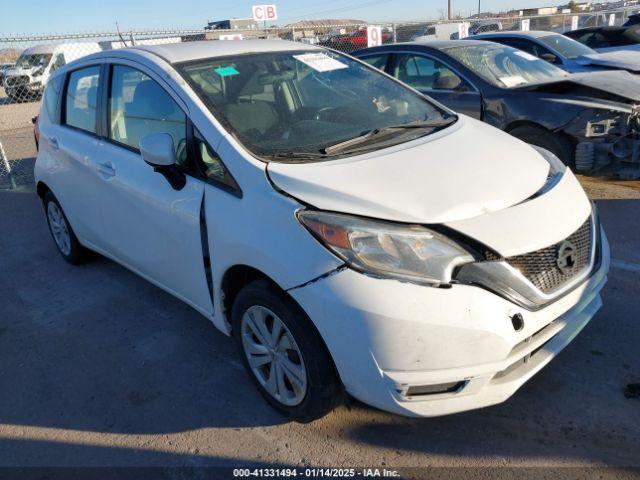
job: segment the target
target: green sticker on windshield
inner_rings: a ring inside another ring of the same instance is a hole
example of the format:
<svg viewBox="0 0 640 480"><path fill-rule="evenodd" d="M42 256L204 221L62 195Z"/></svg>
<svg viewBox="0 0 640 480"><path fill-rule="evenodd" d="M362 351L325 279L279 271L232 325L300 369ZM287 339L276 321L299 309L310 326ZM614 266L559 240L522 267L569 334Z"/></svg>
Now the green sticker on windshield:
<svg viewBox="0 0 640 480"><path fill-rule="evenodd" d="M237 75L240 73L232 66L228 66L226 67L221 67L214 70L217 74L223 77Z"/></svg>

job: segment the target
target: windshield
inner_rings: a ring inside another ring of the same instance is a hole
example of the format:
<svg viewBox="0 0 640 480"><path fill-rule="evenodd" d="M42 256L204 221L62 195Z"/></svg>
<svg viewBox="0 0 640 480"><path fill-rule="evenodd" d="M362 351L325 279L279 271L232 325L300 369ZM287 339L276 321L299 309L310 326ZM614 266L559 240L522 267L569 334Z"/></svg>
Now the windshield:
<svg viewBox="0 0 640 480"><path fill-rule="evenodd" d="M581 56L593 54L597 52L575 40L569 38L563 35L555 34L553 35L544 36L539 38L540 42L559 53L562 57L573 60Z"/></svg>
<svg viewBox="0 0 640 480"><path fill-rule="evenodd" d="M567 73L545 61L519 50L499 44L488 44L484 45L460 46L446 49L445 52L491 84L501 88L510 88L535 83L557 80L567 76Z"/></svg>
<svg viewBox="0 0 640 480"><path fill-rule="evenodd" d="M32 67L45 66L49 63L52 55L50 54L27 54L29 55L22 54L18 59L16 63L16 67L28 68Z"/></svg>
<svg viewBox="0 0 640 480"><path fill-rule="evenodd" d="M430 103L427 99L369 67L340 54L329 51L315 50L311 51L292 51L242 55L231 58L216 58L185 64L179 67L182 74L225 127L251 152L267 160L287 161L285 157L308 155L309 159L327 156L325 150L337 144L385 127L450 119L455 120L454 114ZM385 135L371 135L365 143L388 146L410 140L434 131L437 127L425 128L397 128L385 130Z"/></svg>

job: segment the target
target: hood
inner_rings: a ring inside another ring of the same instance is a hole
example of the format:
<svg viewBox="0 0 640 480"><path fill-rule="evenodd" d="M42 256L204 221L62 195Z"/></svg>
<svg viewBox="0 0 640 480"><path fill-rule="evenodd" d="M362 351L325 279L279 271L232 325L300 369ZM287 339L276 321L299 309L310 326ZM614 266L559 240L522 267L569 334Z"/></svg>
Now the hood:
<svg viewBox="0 0 640 480"><path fill-rule="evenodd" d="M640 72L640 55L636 52L624 50L591 54L582 56L576 59L576 63L583 66L594 65L609 68L627 70L633 72Z"/></svg>
<svg viewBox="0 0 640 480"><path fill-rule="evenodd" d="M529 198L543 186L550 166L532 147L493 127L462 115L456 124L432 135L366 155L322 162L301 164L268 163L267 171L275 186L303 202L320 209L408 223L442 223L465 219L506 208Z"/></svg>
<svg viewBox="0 0 640 480"><path fill-rule="evenodd" d="M611 71L604 70L595 72L569 74L562 79L542 83L527 85L517 88L523 90L549 91L551 93L558 90L558 86L562 84L569 84L567 89L563 90L563 95L569 95L572 93L569 89L571 85L585 87L594 90L593 97L598 98L598 92L613 95L620 97L618 100L628 100L634 102L640 102L640 78L626 71Z"/></svg>
<svg viewBox="0 0 640 480"><path fill-rule="evenodd" d="M596 48L595 50L600 53L614 52L619 51L632 51L636 52L640 51L640 44L633 44L629 45L625 45L612 47Z"/></svg>
<svg viewBox="0 0 640 480"><path fill-rule="evenodd" d="M13 67L9 69L5 72L5 77L17 76L21 76L25 75L27 76L31 76L39 69L43 67L37 66L35 67L30 67L26 68L22 67Z"/></svg>

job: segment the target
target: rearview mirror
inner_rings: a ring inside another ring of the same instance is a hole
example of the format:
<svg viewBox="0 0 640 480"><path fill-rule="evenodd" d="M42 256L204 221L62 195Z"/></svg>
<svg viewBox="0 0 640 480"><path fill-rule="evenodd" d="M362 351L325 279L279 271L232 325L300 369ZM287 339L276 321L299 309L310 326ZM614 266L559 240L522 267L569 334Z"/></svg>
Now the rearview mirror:
<svg viewBox="0 0 640 480"><path fill-rule="evenodd" d="M155 172L162 174L172 187L176 190L180 190L186 185L186 175L178 168L173 139L168 133L155 133L144 136L140 141L139 146L142 158L146 163L153 167Z"/></svg>
<svg viewBox="0 0 640 480"><path fill-rule="evenodd" d="M540 58L550 63L556 63L557 59L556 55L549 53L543 53Z"/></svg>

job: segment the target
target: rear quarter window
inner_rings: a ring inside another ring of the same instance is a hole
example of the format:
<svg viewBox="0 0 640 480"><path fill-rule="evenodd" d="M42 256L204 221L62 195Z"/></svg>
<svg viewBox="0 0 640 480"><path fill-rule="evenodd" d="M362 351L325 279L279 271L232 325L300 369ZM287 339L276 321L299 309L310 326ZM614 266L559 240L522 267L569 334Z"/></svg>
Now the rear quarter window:
<svg viewBox="0 0 640 480"><path fill-rule="evenodd" d="M59 123L58 112L58 105L61 87L63 80L63 76L59 75L49 81L45 90L43 101L44 109L49 121L53 123Z"/></svg>

